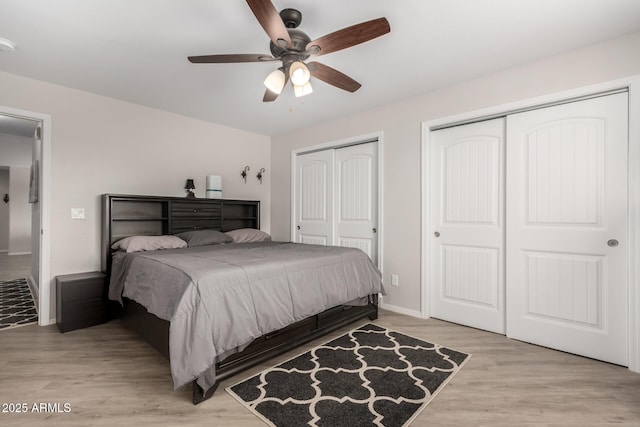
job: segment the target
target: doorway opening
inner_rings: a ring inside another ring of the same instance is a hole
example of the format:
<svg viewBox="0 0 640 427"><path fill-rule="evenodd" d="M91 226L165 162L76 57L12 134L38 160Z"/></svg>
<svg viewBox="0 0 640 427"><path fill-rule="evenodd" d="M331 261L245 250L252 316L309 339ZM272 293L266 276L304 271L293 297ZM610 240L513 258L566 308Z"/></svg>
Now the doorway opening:
<svg viewBox="0 0 640 427"><path fill-rule="evenodd" d="M38 309L38 322L41 326L50 324L51 303L50 299L51 289L48 227L49 221L49 179L50 153L50 116L42 114L0 106L0 188L1 193L0 210L0 280L26 279Z"/></svg>

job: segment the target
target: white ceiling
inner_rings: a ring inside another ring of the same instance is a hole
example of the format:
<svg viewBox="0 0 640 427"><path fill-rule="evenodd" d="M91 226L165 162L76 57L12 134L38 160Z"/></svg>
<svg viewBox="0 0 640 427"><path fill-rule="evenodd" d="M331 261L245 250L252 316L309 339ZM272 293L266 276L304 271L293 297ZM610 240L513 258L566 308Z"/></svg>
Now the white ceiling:
<svg viewBox="0 0 640 427"><path fill-rule="evenodd" d="M263 80L279 63L211 64L191 64L186 60L189 55L236 53L269 54L269 40L243 0L0 0L0 36L16 43L15 53L0 52L0 70L120 99L266 135L274 135L389 103L521 64L630 33L640 31L640 0L305 0L273 0L275 8L298 8L304 16L300 28L313 39L353 24L384 16L390 21L391 33L367 43L316 59L343 72L363 84L359 91L351 94L313 79L314 94L296 99L289 88L274 103L263 103Z"/></svg>

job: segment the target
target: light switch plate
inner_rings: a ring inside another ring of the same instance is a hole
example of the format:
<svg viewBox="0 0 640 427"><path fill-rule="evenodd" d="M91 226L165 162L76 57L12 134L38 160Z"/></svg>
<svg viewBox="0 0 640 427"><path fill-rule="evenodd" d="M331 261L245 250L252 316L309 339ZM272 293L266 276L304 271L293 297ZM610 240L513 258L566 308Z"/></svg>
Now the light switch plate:
<svg viewBox="0 0 640 427"><path fill-rule="evenodd" d="M394 286L398 286L399 284L399 279L398 275L394 274L391 275L392 283L390 283Z"/></svg>
<svg viewBox="0 0 640 427"><path fill-rule="evenodd" d="M85 219L85 209L83 208L71 208L71 218L74 219Z"/></svg>

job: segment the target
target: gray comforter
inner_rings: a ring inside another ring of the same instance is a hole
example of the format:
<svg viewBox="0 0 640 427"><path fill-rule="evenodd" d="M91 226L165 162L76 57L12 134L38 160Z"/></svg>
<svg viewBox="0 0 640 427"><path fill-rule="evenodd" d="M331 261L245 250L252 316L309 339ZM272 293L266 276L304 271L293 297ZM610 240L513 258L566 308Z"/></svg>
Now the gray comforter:
<svg viewBox="0 0 640 427"><path fill-rule="evenodd" d="M136 301L156 316L170 322L170 357L174 388L178 389L195 379L205 390L215 383L215 363L244 348L254 339L337 305L348 303L376 293L383 293L380 272L360 249L289 243L263 242L220 245L115 255L113 261L109 297L119 302L123 296Z"/></svg>

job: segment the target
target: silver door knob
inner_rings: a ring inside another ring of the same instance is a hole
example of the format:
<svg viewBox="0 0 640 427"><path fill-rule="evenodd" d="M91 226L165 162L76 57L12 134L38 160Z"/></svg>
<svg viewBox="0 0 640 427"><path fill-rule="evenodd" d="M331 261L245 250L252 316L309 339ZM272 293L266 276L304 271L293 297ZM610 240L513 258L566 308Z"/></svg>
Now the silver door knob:
<svg viewBox="0 0 640 427"><path fill-rule="evenodd" d="M441 234L437 231L435 231L434 234L435 237L439 237L440 235Z"/></svg>
<svg viewBox="0 0 640 427"><path fill-rule="evenodd" d="M616 239L611 239L607 241L607 245L610 247L616 247L620 244L619 243Z"/></svg>

